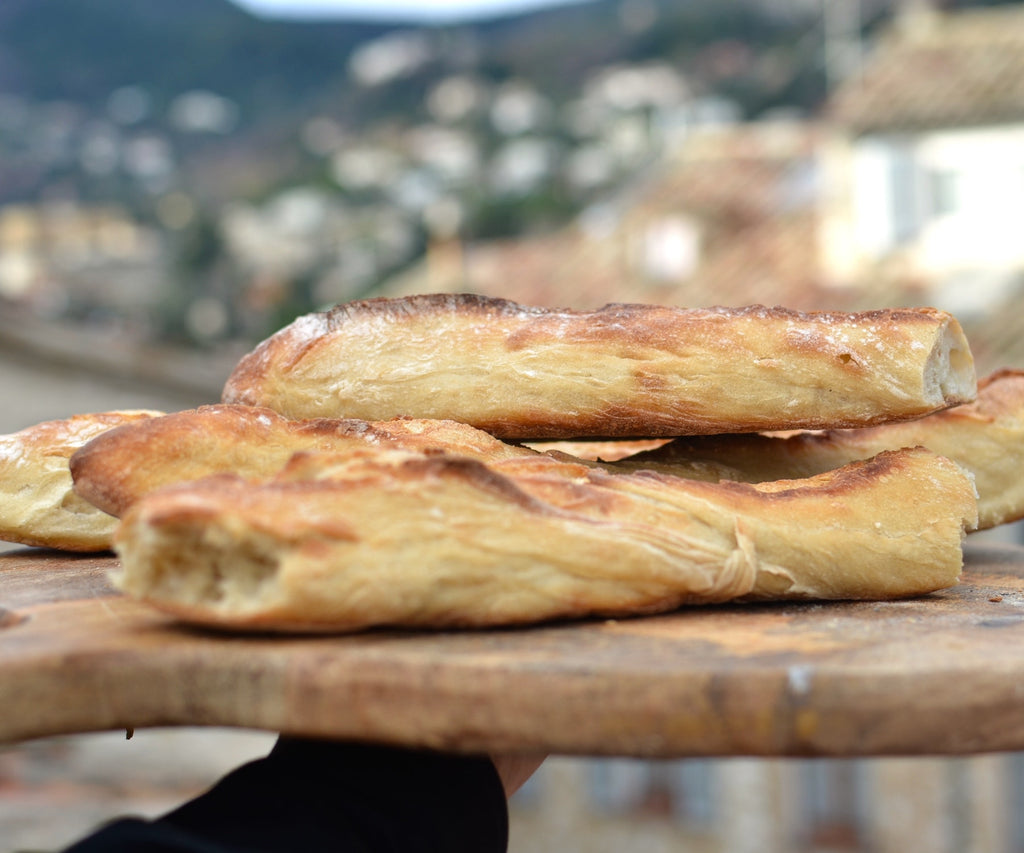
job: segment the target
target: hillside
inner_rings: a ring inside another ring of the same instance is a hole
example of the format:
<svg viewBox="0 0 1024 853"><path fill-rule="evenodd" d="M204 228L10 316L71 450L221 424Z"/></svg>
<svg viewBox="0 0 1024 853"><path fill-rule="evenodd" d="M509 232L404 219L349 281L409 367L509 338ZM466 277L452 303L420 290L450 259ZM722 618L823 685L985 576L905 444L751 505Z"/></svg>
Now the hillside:
<svg viewBox="0 0 1024 853"><path fill-rule="evenodd" d="M391 29L387 25L356 22L308 22L272 21L256 17L225 0L92 0L84 4L75 0L5 0L0 6L0 91L39 100L64 100L89 105L101 105L113 90L130 85L144 87L161 101L189 89L211 89L242 104L245 116L255 116L259 109L284 109L296 99L314 98L343 72L352 47Z"/></svg>
<svg viewBox="0 0 1024 853"><path fill-rule="evenodd" d="M309 164L291 152L304 121L323 114L359 137L381 127L430 121L423 104L430 89L451 74L468 74L488 85L522 81L559 105L578 96L595 72L632 63L668 62L685 75L695 97L711 94L730 98L747 117L781 105L812 112L823 94L816 19L799 0L763 5L750 0L722 4L714 0L651 0L632 5L646 12L629 20L623 0L600 0L453 26L417 27L371 21L270 19L258 17L225 0L89 0L3 0L0 13L0 203L29 201L55 193L93 201L117 201L145 216L146 197L129 181L115 180L105 162L83 169L76 151L109 148L112 136L152 134L158 150L141 153L151 160L170 147L176 183L216 204L241 195L252 196L310 177ZM361 49L373 63L408 62L409 67L368 83L352 72L353 56ZM198 128L174 125L183 102L199 92Z"/></svg>
<svg viewBox="0 0 1024 853"><path fill-rule="evenodd" d="M344 86L347 61L355 47L386 32L409 28L393 22L280 20L256 17L225 0L92 0L87 5L75 0L6 0L0 7L0 92L44 100L56 99L98 105L117 87L138 84L162 99L193 88L209 88L243 105L245 115L253 120L261 110L279 110L335 94ZM596 0L590 3L503 17L445 29L473 42L468 61L492 79L523 74L558 91L577 85L591 69L610 62L660 58L684 61L718 40L743 40L752 50L789 45L807 30L792 15L766 12L755 2L720 3L708 0L673 3L660 0L659 26L653 30L623 30L619 0ZM467 62L466 53L457 51L431 64L434 70ZM362 103L361 117L378 108Z"/></svg>

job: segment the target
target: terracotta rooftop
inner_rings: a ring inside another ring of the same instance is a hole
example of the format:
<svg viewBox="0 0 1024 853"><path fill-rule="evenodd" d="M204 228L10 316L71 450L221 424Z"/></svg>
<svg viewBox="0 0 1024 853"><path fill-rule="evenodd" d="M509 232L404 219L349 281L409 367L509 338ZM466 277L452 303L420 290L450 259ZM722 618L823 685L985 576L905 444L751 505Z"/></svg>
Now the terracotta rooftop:
<svg viewBox="0 0 1024 853"><path fill-rule="evenodd" d="M1024 121L1024 6L1015 6L947 12L920 11L901 17L879 41L859 76L853 77L837 91L828 113L839 125L855 132L912 131L946 127L975 126Z"/></svg>

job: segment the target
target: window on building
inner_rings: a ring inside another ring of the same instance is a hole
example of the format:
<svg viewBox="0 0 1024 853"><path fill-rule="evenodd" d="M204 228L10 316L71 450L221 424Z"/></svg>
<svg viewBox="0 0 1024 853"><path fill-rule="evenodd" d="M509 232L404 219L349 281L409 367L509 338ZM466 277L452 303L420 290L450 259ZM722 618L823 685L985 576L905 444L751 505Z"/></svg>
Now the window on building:
<svg viewBox="0 0 1024 853"><path fill-rule="evenodd" d="M956 213L962 206L962 187L963 179L961 174L951 169L932 169L927 173L929 213L931 217L941 217Z"/></svg>
<svg viewBox="0 0 1024 853"><path fill-rule="evenodd" d="M890 187L893 237L897 245L909 242L916 237L923 221L920 186L921 171L909 146L897 144L892 147L889 160L890 172L889 177Z"/></svg>

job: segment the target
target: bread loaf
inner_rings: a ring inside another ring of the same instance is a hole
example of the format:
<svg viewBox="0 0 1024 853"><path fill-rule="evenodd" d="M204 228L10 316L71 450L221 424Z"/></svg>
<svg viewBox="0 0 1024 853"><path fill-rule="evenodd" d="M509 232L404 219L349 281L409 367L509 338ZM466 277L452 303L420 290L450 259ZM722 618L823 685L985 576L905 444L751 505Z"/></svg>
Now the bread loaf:
<svg viewBox="0 0 1024 853"><path fill-rule="evenodd" d="M351 419L289 420L269 409L238 405L211 405L133 424L102 435L75 452L69 463L77 495L109 514L120 517L138 497L166 485L198 479L215 473L235 473L254 480L274 476L295 452L307 450L357 451L364 447L385 446L426 453L443 451L485 460L533 453L528 449L505 444L479 430L453 421L402 419L374 423Z"/></svg>
<svg viewBox="0 0 1024 853"><path fill-rule="evenodd" d="M980 381L977 401L941 411L913 421L891 423L870 428L795 434L783 437L751 434L678 438L658 448L626 457L619 465L625 469L654 469L677 476L714 481L725 479L749 483L810 476L890 450L921 445L955 461L973 475L979 498L979 530L1024 518L1024 371L1003 369Z"/></svg>
<svg viewBox="0 0 1024 853"><path fill-rule="evenodd" d="M683 605L737 600L887 598L916 595L955 584L962 566L962 532L977 519L971 480L955 463L919 448L885 454L814 478L762 485L689 481L652 474L616 474L540 456L489 463L446 456L412 456L396 451L298 455L274 481L258 483L227 475L153 492L130 507L116 535L122 570L116 582L125 591L188 621L229 628L316 631L353 630L375 625L424 627L509 625L592 615L616 616L663 611Z"/></svg>
<svg viewBox="0 0 1024 853"><path fill-rule="evenodd" d="M972 355L959 323L949 314L929 308L881 310L857 314L796 312L780 308L684 309L644 305L611 305L593 312L545 309L471 295L430 295L356 302L299 318L244 357L225 384L222 401L269 407L291 418L339 417L381 420L399 416L446 419L467 423L504 439L670 436L806 428L856 427L916 417L974 398L976 387Z"/></svg>
<svg viewBox="0 0 1024 853"><path fill-rule="evenodd" d="M81 414L65 419L51 420L28 427L18 432L0 437L0 540L41 547L88 552L109 549L116 520L73 493L69 459L74 451L95 437L120 425L143 422L161 413L139 410Z"/></svg>

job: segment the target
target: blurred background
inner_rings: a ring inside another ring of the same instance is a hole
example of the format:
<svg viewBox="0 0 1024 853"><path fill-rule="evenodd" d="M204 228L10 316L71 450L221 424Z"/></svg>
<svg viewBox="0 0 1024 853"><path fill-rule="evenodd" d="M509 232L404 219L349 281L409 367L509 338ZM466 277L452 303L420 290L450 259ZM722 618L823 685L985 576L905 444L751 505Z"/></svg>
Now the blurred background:
<svg viewBox="0 0 1024 853"><path fill-rule="evenodd" d="M299 314L358 297L467 290L539 304L587 308L614 301L855 309L928 304L954 311L968 332L981 376L1002 366L1024 366L1024 4L911 0L590 0L543 2L357 4L246 0L0 0L0 433L78 412L123 407L183 408L215 400L237 356ZM554 758L516 798L512 850L1024 851L1024 766L1016 755L953 760L641 762ZM262 733L179 731L53 739L0 750L0 850L53 848L110 813L164 809L270 743ZM1018 525L997 535L1020 539Z"/></svg>

